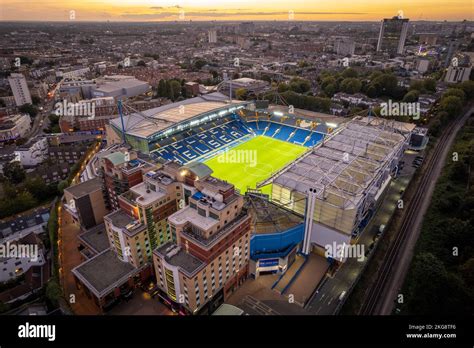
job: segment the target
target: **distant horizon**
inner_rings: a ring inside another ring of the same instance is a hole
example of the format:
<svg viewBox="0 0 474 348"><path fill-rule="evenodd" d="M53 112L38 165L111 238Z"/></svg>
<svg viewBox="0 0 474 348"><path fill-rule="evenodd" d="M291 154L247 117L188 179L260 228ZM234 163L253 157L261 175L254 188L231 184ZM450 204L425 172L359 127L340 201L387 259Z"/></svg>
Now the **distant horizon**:
<svg viewBox="0 0 474 348"><path fill-rule="evenodd" d="M291 20L293 21L285 20L171 20L149 21L135 21L113 20L78 20L74 21L64 20L0 20L0 23L115 23L132 24L173 23L211 23L216 22L225 23L262 22L266 23L273 22L290 23L313 22L330 22L335 23L339 22L354 23L378 23L384 19L390 18L389 16L378 20L309 20ZM412 20L409 18L404 18L409 20L410 23L421 22L437 22L460 23L466 22L474 24L474 20L454 20L430 19Z"/></svg>
<svg viewBox="0 0 474 348"><path fill-rule="evenodd" d="M198 2L191 0L51 0L36 1L15 0L2 0L0 11L0 22L65 22L69 21L86 22L158 22L194 21L199 22L260 21L269 22L278 21L313 22L317 21L330 22L371 22L399 15L412 21L445 21L454 22L466 20L472 21L473 7L471 0L417 0L415 4L412 0L398 0L395 4L389 0L319 0L315 3L309 3L304 0L261 0L257 2L250 0L202 0Z"/></svg>

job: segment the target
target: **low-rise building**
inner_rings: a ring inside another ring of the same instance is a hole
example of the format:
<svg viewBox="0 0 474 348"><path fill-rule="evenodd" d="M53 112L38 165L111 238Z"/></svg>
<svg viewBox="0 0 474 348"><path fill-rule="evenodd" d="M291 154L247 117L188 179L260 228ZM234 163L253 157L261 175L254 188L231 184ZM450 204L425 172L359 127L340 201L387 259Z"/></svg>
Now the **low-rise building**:
<svg viewBox="0 0 474 348"><path fill-rule="evenodd" d="M13 140L21 138L25 136L31 128L31 117L27 114L17 114L6 117L0 125L0 142Z"/></svg>

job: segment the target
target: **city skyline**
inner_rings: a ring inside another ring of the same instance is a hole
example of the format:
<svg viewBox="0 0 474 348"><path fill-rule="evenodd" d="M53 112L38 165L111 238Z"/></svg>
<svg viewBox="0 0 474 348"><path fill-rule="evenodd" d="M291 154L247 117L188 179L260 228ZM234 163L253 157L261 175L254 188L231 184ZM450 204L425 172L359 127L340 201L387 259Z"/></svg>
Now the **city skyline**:
<svg viewBox="0 0 474 348"><path fill-rule="evenodd" d="M423 0L415 4L407 0L402 0L396 3L385 0L380 1L376 4L368 0L354 1L343 0L336 3L326 0L310 5L301 0L296 0L291 2L279 0L275 1L263 0L257 3L249 1L239 2L238 6L230 0L219 1L213 0L203 0L197 7L193 1L184 1L154 0L148 1L138 0L112 1L108 0L66 1L51 0L38 2L11 0L4 0L0 14L1 21L110 21L142 22L147 21L240 21L244 20L267 21L284 21L288 20L303 21L376 21L399 14L412 20L447 20L451 21L472 20L472 2L467 0L451 1Z"/></svg>

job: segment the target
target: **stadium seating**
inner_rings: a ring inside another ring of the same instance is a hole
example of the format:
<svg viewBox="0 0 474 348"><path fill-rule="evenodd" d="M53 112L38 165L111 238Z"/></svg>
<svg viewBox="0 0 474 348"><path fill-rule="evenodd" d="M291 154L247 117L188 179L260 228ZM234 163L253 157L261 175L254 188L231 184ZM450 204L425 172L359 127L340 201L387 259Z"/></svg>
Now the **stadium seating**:
<svg viewBox="0 0 474 348"><path fill-rule="evenodd" d="M246 136L253 135L262 135L288 142L310 147L315 145L323 139L324 135L321 133L296 127L296 121L293 119L283 119L285 124L277 122L273 122L267 118L249 121L247 122L236 115L234 115L204 124L171 136L162 140L153 148L152 157L156 158L161 157L166 160L175 160L182 164L195 160L212 152L220 149Z"/></svg>

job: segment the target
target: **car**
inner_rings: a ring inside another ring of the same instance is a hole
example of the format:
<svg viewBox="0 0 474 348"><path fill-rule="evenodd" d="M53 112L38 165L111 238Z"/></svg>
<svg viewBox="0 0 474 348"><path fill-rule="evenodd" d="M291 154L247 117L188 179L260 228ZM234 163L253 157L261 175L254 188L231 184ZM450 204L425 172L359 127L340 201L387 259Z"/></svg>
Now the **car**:
<svg viewBox="0 0 474 348"><path fill-rule="evenodd" d="M340 295L339 296L338 300L341 301L343 300L346 294L346 291L342 291Z"/></svg>

